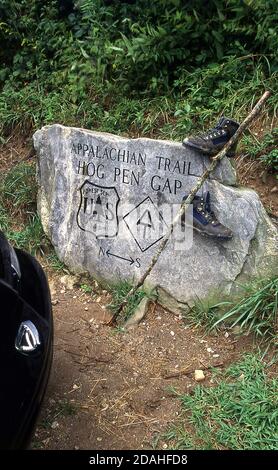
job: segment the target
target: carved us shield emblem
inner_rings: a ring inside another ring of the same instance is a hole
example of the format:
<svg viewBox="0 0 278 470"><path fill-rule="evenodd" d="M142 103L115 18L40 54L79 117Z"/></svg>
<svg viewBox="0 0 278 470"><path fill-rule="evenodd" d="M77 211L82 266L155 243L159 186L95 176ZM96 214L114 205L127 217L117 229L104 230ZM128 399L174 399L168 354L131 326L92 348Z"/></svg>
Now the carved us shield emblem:
<svg viewBox="0 0 278 470"><path fill-rule="evenodd" d="M118 216L118 206L120 198L115 187L109 187L101 186L86 180L80 188L80 203L77 215L77 223L80 229L94 234L98 238L109 238L117 236L119 223Z"/></svg>

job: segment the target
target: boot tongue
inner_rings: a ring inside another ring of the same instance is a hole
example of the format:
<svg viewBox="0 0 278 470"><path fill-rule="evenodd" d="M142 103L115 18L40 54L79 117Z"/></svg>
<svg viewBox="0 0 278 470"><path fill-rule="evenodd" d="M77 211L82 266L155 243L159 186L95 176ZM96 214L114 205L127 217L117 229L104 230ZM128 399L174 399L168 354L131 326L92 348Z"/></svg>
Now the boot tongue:
<svg viewBox="0 0 278 470"><path fill-rule="evenodd" d="M223 128L227 120L228 119L223 116L222 116L213 128L209 129L209 130L202 134L200 134L200 137L205 138L207 138L208 135L213 134L213 132L217 131Z"/></svg>
<svg viewBox="0 0 278 470"><path fill-rule="evenodd" d="M223 128L226 124L230 124L234 127L238 128L239 127L239 123L235 121L230 118L223 116L219 119L219 120L217 124L216 123L216 128Z"/></svg>
<svg viewBox="0 0 278 470"><path fill-rule="evenodd" d="M211 208L211 204L210 203L211 199L210 196L210 192L207 192L204 198L205 206L205 210L209 215L208 219L211 223L212 221L216 222L217 221L214 213Z"/></svg>
<svg viewBox="0 0 278 470"><path fill-rule="evenodd" d="M204 197L205 207L205 208L209 213L211 212L210 203L210 192L208 191Z"/></svg>
<svg viewBox="0 0 278 470"><path fill-rule="evenodd" d="M222 128L225 123L227 120L227 118L223 117L225 116L222 116L217 123L215 127L216 128Z"/></svg>

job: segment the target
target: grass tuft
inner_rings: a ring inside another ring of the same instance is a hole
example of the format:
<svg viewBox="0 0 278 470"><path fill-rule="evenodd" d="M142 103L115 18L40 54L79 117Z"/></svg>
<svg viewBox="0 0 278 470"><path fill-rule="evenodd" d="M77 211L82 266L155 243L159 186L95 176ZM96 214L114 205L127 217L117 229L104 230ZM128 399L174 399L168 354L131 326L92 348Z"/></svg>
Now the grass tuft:
<svg viewBox="0 0 278 470"><path fill-rule="evenodd" d="M121 281L121 282L110 287L110 291L112 295L112 300L108 307L112 313L115 313L120 305L125 300L128 293L131 290L132 286L128 281ZM119 319L120 320L125 321L132 316L140 302L147 294L141 290L136 292L133 296L129 298L126 306L124 309L123 313Z"/></svg>
<svg viewBox="0 0 278 470"><path fill-rule="evenodd" d="M246 151L249 156L262 162L266 168L269 173L274 173L278 180L278 152L277 148L278 140L278 129L277 127L271 130L273 131L268 131L264 134L260 140L259 140L252 135L245 135L242 140L243 147Z"/></svg>
<svg viewBox="0 0 278 470"><path fill-rule="evenodd" d="M49 247L49 243L45 235L39 218L36 212L36 205L37 187L35 173L35 165L22 162L12 168L0 178L0 230L4 231L9 240L15 247L20 248L35 254L39 251L43 254L46 247Z"/></svg>
<svg viewBox="0 0 278 470"><path fill-rule="evenodd" d="M10 216L17 216L20 211L21 215L24 212L35 212L36 202L37 187L35 173L36 172L34 164L29 164L22 162L10 169L10 171L3 176L0 181L0 204L9 211Z"/></svg>
<svg viewBox="0 0 278 470"><path fill-rule="evenodd" d="M212 329L215 324L215 319L219 317L221 311L223 312L228 305L231 305L231 302L226 301L214 303L213 299L204 300L200 299L197 299L192 307L183 314L183 318L186 323L190 325L196 326L202 328L207 332Z"/></svg>
<svg viewBox="0 0 278 470"><path fill-rule="evenodd" d="M241 300L240 300L229 309L214 323L213 327L217 327L221 323L232 320L231 328L239 324L241 332L254 333L259 339L268 340L278 345L277 340L278 323L277 322L278 300L278 278L276 277L269 280L263 280L258 283L254 283L243 287L244 291L244 294Z"/></svg>
<svg viewBox="0 0 278 470"><path fill-rule="evenodd" d="M45 258L49 266L54 270L59 272L63 272L69 274L69 271L65 264L60 260L54 250L54 248L49 246L49 251L48 249L46 254L45 252Z"/></svg>
<svg viewBox="0 0 278 470"><path fill-rule="evenodd" d="M278 303L278 277L270 279L265 279L241 286L242 290L240 298L232 300L224 300L215 304L212 299L205 301L197 299L191 309L184 314L184 320L189 324L203 328L206 331L217 330L223 326L232 328L237 325L239 326L239 333L254 334L260 340L278 347L277 337L278 325L277 319Z"/></svg>
<svg viewBox="0 0 278 470"><path fill-rule="evenodd" d="M185 421L176 426L172 427L164 437L168 438L172 447L178 449L186 449L190 448L199 449L257 450L278 450L278 380L274 378L268 378L266 372L266 366L258 355L246 355L242 361L228 368L223 377L214 372L215 387L208 387L199 385L195 387L192 395L178 394L181 402ZM187 430L189 426L193 430L190 440Z"/></svg>
<svg viewBox="0 0 278 470"><path fill-rule="evenodd" d="M43 255L45 250L49 245L49 243L43 231L40 219L37 214L32 214L27 223L19 230L7 230L6 234L11 243L16 247L27 251L34 255L40 251Z"/></svg>

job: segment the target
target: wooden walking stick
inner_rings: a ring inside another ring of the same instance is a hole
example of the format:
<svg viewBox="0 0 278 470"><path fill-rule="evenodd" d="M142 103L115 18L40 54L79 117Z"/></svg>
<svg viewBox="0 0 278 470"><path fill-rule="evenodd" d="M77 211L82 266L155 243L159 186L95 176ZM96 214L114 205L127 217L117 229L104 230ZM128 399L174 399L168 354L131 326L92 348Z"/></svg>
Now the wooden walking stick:
<svg viewBox="0 0 278 470"><path fill-rule="evenodd" d="M181 203L180 207L169 228L169 229L161 242L156 253L152 258L148 267L140 278L128 293L124 301L120 305L109 322L108 325L113 325L115 322L118 316L126 305L128 300L143 284L146 278L151 272L158 260L160 255L164 249L172 233L174 228L193 200L198 191L216 167L219 161L221 161L228 151L260 112L264 104L271 94L267 90L262 96L249 114L244 120L235 133L223 148L216 156L212 158L212 162L200 178L198 182L188 195L188 197Z"/></svg>

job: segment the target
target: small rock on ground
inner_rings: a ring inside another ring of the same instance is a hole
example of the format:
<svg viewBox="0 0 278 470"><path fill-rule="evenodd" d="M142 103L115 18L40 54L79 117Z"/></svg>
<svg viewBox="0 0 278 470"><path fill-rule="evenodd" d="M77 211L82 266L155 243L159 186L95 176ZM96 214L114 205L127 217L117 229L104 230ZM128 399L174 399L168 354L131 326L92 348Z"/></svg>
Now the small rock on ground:
<svg viewBox="0 0 278 470"><path fill-rule="evenodd" d="M195 381L199 382L204 380L205 378L205 376L203 370L195 370L194 375Z"/></svg>

